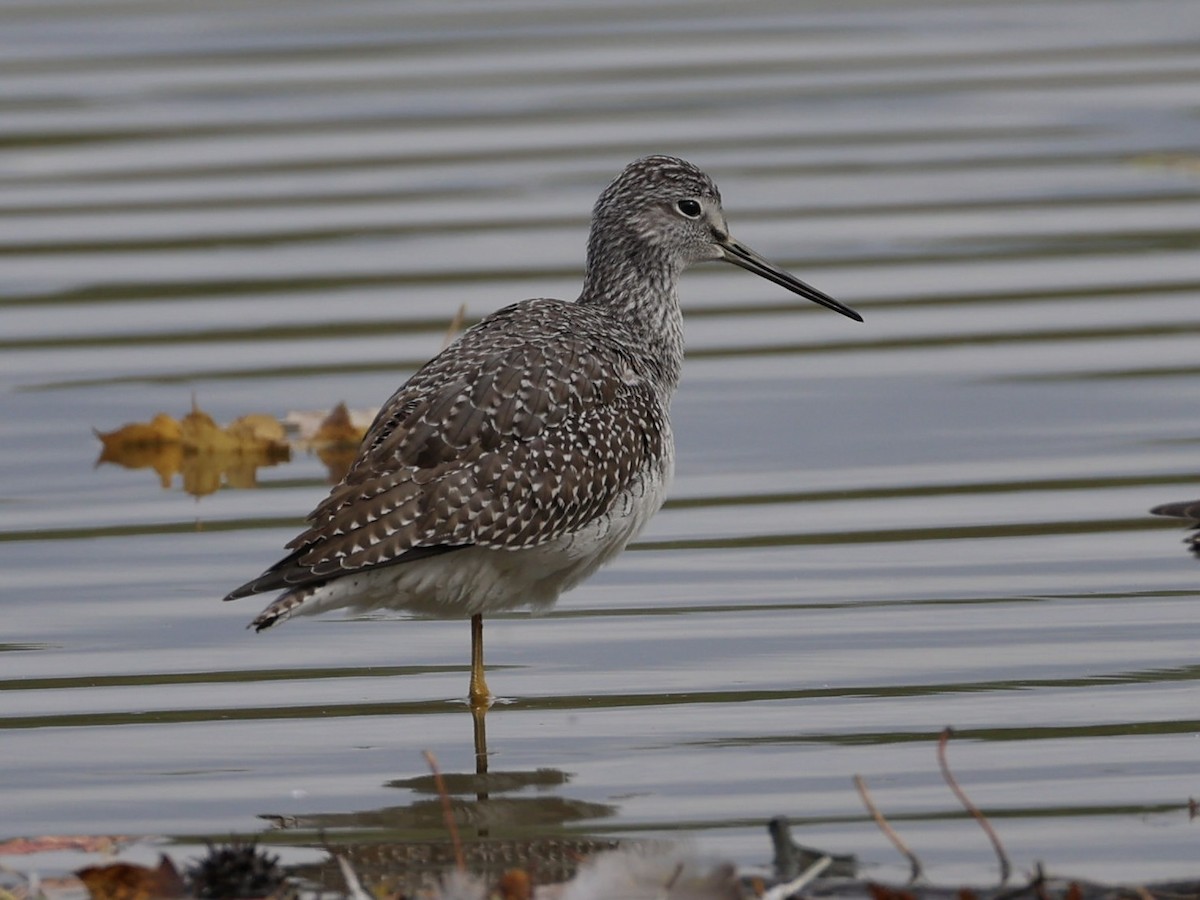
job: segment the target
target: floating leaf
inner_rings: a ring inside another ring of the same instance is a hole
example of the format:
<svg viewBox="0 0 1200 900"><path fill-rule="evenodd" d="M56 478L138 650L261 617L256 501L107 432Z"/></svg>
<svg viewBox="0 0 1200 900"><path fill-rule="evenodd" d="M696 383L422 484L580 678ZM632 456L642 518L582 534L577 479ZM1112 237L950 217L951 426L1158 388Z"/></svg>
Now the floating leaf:
<svg viewBox="0 0 1200 900"><path fill-rule="evenodd" d="M244 415L223 429L209 414L194 406L190 412L178 420L161 412L148 423L131 423L111 432L95 432L104 446L96 464L111 463L131 469L152 468L158 473L162 488L169 488L176 474L182 474L184 490L197 497L212 493L224 485L235 487L255 486L257 468L274 465L291 457L283 424L267 414Z"/></svg>
<svg viewBox="0 0 1200 900"><path fill-rule="evenodd" d="M182 442L182 432L179 421L164 413L159 413L148 423L130 423L112 432L104 433L95 430L96 435L102 442L106 451L115 454L125 453L141 449L161 447L165 444L178 443Z"/></svg>
<svg viewBox="0 0 1200 900"><path fill-rule="evenodd" d="M532 881L526 869L515 868L508 870L501 876L497 885L497 891L503 900L529 900L533 895Z"/></svg>
<svg viewBox="0 0 1200 900"><path fill-rule="evenodd" d="M95 853L111 853L133 839L125 836L115 835L89 836L85 835L48 835L32 837L11 839L0 843L0 855L23 855L66 850Z"/></svg>
<svg viewBox="0 0 1200 900"><path fill-rule="evenodd" d="M357 455L358 449L367 427L356 425L344 403L339 403L320 424L309 442L328 470L330 481L334 483L340 482L349 469Z"/></svg>
<svg viewBox="0 0 1200 900"><path fill-rule="evenodd" d="M259 444L265 448L282 447L288 443L285 426L275 417L261 413L251 413L235 419L226 429L229 434L239 440L243 446Z"/></svg>
<svg viewBox="0 0 1200 900"><path fill-rule="evenodd" d="M160 864L155 869L128 863L116 863L79 869L76 874L87 888L92 900L155 900L159 898L176 898L186 896L186 890L182 879L169 859L165 855L160 857Z"/></svg>
<svg viewBox="0 0 1200 900"><path fill-rule="evenodd" d="M309 440L310 444L315 447L325 446L329 447L348 446L356 449L365 434L366 426L354 424L348 409L344 403L339 403L321 422Z"/></svg>

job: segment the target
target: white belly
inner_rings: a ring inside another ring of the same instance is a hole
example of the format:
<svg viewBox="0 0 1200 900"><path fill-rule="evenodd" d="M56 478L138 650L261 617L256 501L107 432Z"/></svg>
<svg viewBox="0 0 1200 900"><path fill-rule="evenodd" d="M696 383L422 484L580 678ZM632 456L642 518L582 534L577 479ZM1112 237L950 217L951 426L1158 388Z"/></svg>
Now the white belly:
<svg viewBox="0 0 1200 900"><path fill-rule="evenodd" d="M533 548L512 550L472 547L414 561L341 576L318 589L291 612L296 615L315 614L344 607L357 611L394 609L441 617L462 617L526 607L545 610L555 603L561 593L574 587L623 550L663 504L673 473L673 453L667 440L668 452L659 469L647 472L619 496L608 514L592 521L575 533Z"/></svg>

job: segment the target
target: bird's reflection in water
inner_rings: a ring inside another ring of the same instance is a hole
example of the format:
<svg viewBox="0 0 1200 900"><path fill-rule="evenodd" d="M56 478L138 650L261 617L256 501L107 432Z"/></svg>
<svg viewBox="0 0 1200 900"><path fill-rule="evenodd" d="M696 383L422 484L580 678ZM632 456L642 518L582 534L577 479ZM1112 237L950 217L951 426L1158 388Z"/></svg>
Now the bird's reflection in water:
<svg viewBox="0 0 1200 900"><path fill-rule="evenodd" d="M570 774L551 768L522 771L446 773L442 776L454 819L463 840L525 836L536 832L545 833L580 821L609 818L616 814L617 807L563 796L558 790L570 783ZM349 812L316 813L286 817L263 816L286 828L318 831L345 830L372 830L380 840L449 840L443 806L432 773L388 782L385 787L409 790L420 796L409 804Z"/></svg>
<svg viewBox="0 0 1200 900"><path fill-rule="evenodd" d="M618 807L563 796L572 775L556 768L489 771L485 717L487 708L472 708L475 771L439 773L460 838L468 871L487 877L517 867L537 872L540 880L568 881L581 859L616 846L615 840L563 834L562 829L583 821L611 818ZM364 884L394 884L410 891L434 883L457 863L454 844L448 832L438 776L431 772L384 783L386 787L410 791L417 797L411 803L361 811L318 813L287 817L263 816L295 834L298 843L313 838L331 846L350 862ZM300 873L335 890L345 885L333 859ZM338 841L338 833L355 833L351 842Z"/></svg>
<svg viewBox="0 0 1200 900"><path fill-rule="evenodd" d="M476 799L481 802L488 798L488 794L485 777L488 773L488 755L486 729L486 715L490 707L489 704L477 703L472 703L470 707L473 723L473 735L476 775L480 783L480 788Z"/></svg>

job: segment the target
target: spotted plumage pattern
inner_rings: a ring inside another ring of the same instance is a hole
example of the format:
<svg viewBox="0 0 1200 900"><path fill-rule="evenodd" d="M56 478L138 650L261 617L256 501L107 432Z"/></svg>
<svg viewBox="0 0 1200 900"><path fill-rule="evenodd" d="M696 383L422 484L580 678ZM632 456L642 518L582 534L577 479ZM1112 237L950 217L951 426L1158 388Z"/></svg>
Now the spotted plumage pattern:
<svg viewBox="0 0 1200 900"><path fill-rule="evenodd" d="M535 547L571 533L607 512L640 472L663 461L667 416L645 358L626 350L630 336L614 329L599 309L552 300L534 300L509 306L479 323L417 373L385 405L364 438L359 457L344 479L310 516L310 527L287 545L294 553L236 592L237 596L307 584L363 569L417 559L432 552L475 546L511 551Z"/></svg>
<svg viewBox="0 0 1200 900"><path fill-rule="evenodd" d="M681 272L698 261L726 260L852 318L858 314L772 265L730 237L716 186L706 174L680 158L653 156L634 161L602 193L593 210L583 290L575 303L535 298L506 307L482 320L412 376L382 407L346 477L310 515L307 528L288 545L290 554L225 599L270 591L282 592L251 624L259 631L291 615L340 608L388 608L473 617L473 627L483 613L525 605L545 607L623 549L662 504L673 470L674 449L668 411L683 363L683 327L676 287ZM484 693L481 650L473 663L472 697Z"/></svg>

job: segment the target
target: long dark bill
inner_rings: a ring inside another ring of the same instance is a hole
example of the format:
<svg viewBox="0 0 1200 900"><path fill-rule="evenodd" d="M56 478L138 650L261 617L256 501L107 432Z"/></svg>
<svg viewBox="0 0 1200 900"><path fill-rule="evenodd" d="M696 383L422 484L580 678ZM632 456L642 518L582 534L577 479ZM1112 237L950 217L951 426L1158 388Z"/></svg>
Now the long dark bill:
<svg viewBox="0 0 1200 900"><path fill-rule="evenodd" d="M862 316L852 309L819 290L814 288L782 269L775 266L746 246L731 239L721 243L725 260L756 274L812 301L857 321L863 322Z"/></svg>

